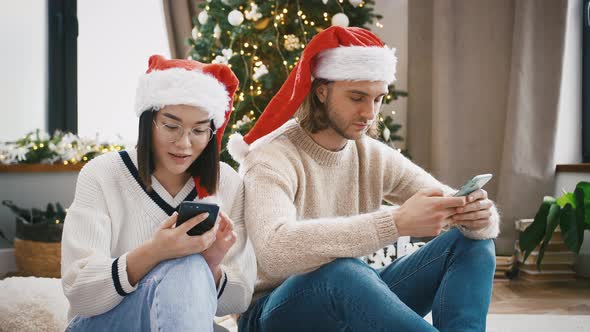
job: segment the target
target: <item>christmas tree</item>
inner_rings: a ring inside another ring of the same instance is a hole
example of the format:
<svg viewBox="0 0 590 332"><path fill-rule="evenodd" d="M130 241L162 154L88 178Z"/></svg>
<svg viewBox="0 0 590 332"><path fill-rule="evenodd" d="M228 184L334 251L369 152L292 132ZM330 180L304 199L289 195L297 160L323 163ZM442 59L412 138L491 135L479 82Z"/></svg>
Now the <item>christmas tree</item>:
<svg viewBox="0 0 590 332"><path fill-rule="evenodd" d="M208 0L199 5L202 10L194 20L193 38L188 40L191 47L190 57L201 62L228 64L240 80L240 86L234 102L234 110L223 139L223 146L227 146L227 141L230 135L236 132L243 134L248 132L270 100L279 89L297 63L305 46L316 34L332 25L361 27L367 28L374 23L378 27L383 27L379 21L383 16L374 13L374 0L277 0L273 1L261 0ZM402 127L391 118L379 115L380 125L378 139L393 146L394 141L403 140L396 132ZM384 100L387 103L407 94L391 85L388 94ZM220 159L235 167L235 163L224 148Z"/></svg>

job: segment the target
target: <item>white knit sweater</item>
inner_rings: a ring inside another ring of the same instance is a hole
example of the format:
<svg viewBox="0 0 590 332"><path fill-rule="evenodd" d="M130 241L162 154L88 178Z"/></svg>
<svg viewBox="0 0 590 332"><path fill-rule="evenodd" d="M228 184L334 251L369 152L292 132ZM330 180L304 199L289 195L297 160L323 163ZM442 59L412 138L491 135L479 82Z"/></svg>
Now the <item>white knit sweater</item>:
<svg viewBox="0 0 590 332"><path fill-rule="evenodd" d="M152 175L153 192L150 197L143 189L132 172L137 170L137 152L133 150L128 152L127 166L121 155L115 152L97 157L84 166L79 175L74 200L68 211L64 226L62 242L62 283L64 292L70 303L68 319L72 319L75 315L92 316L107 312L123 300L122 294L134 292L135 288L130 284L126 270L126 254L151 238L159 226L184 199L198 201L194 189L194 183L191 178L176 196L172 197ZM252 246L247 237L243 219L243 184L236 171L222 162L220 172L220 181L218 195L206 198L218 203L234 222L237 240L226 256L221 266L224 276L219 284L218 316L245 311L250 303L256 276L256 263Z"/></svg>

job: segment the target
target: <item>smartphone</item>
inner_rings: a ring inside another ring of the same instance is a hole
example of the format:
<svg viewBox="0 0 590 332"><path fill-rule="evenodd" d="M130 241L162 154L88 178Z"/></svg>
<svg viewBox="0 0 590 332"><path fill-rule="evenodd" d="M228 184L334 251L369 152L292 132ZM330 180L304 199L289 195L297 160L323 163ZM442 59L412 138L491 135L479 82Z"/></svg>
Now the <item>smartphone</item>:
<svg viewBox="0 0 590 332"><path fill-rule="evenodd" d="M461 187L458 192L453 195L453 196L458 197L465 196L477 190L482 188L492 177L492 174L482 174L474 177Z"/></svg>
<svg viewBox="0 0 590 332"><path fill-rule="evenodd" d="M208 231L213 228L217 219L218 214L219 210L219 206L215 204L204 203L187 201L183 201L180 205L178 211L178 218L176 224L177 227L197 215L208 212L209 214L207 219L198 224L188 231L187 234L193 236L200 235Z"/></svg>

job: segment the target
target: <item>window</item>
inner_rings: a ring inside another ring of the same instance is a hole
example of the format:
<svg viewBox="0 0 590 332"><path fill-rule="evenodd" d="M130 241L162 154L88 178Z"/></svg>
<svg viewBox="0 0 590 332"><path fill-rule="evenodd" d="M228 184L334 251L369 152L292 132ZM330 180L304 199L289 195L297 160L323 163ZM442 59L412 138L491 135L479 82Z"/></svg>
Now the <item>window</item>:
<svg viewBox="0 0 590 332"><path fill-rule="evenodd" d="M584 163L590 163L590 0L584 0L583 13L584 16L582 22L583 22L582 61L582 138L582 157Z"/></svg>
<svg viewBox="0 0 590 332"><path fill-rule="evenodd" d="M48 131L52 132L57 129L77 133L77 42L78 32L77 9L77 0L48 0Z"/></svg>

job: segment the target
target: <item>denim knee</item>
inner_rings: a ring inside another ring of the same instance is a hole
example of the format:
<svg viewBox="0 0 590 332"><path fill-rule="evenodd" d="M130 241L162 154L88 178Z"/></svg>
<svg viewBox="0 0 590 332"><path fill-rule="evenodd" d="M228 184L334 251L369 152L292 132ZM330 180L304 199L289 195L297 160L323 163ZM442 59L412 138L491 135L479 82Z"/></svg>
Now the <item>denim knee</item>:
<svg viewBox="0 0 590 332"><path fill-rule="evenodd" d="M495 270L496 265L495 246L495 242L491 239L487 239L485 240L474 240L474 246L478 256L480 257L482 263L489 267L493 270Z"/></svg>
<svg viewBox="0 0 590 332"><path fill-rule="evenodd" d="M461 235L457 235L457 239L458 243L457 248L461 255L475 256L480 264L481 262L482 266L485 266L494 269L496 264L495 253L495 244L492 239L478 240L470 239L464 236L457 230L452 230Z"/></svg>
<svg viewBox="0 0 590 332"><path fill-rule="evenodd" d="M366 263L361 260L357 258L339 258L321 267L322 272L330 274L332 273L341 275L352 274L363 272L371 271L372 270Z"/></svg>
<svg viewBox="0 0 590 332"><path fill-rule="evenodd" d="M185 280L197 280L202 279L204 283L209 279L213 278L212 274L205 259L199 253L190 255L174 259L167 260L161 262L148 273L144 279L146 281L154 280L157 281L162 281L167 276L173 275L176 276L181 276Z"/></svg>
<svg viewBox="0 0 590 332"><path fill-rule="evenodd" d="M359 259L355 258L341 258L329 263L318 270L322 277L318 281L326 285L331 289L335 291L349 292L353 286L359 287L365 281L372 282L376 281L379 277L375 270Z"/></svg>
<svg viewBox="0 0 590 332"><path fill-rule="evenodd" d="M202 255L198 254L194 254L178 258L172 261L172 265L169 270L168 273L174 272L185 277L186 280L205 279L212 278L212 274L206 261Z"/></svg>

